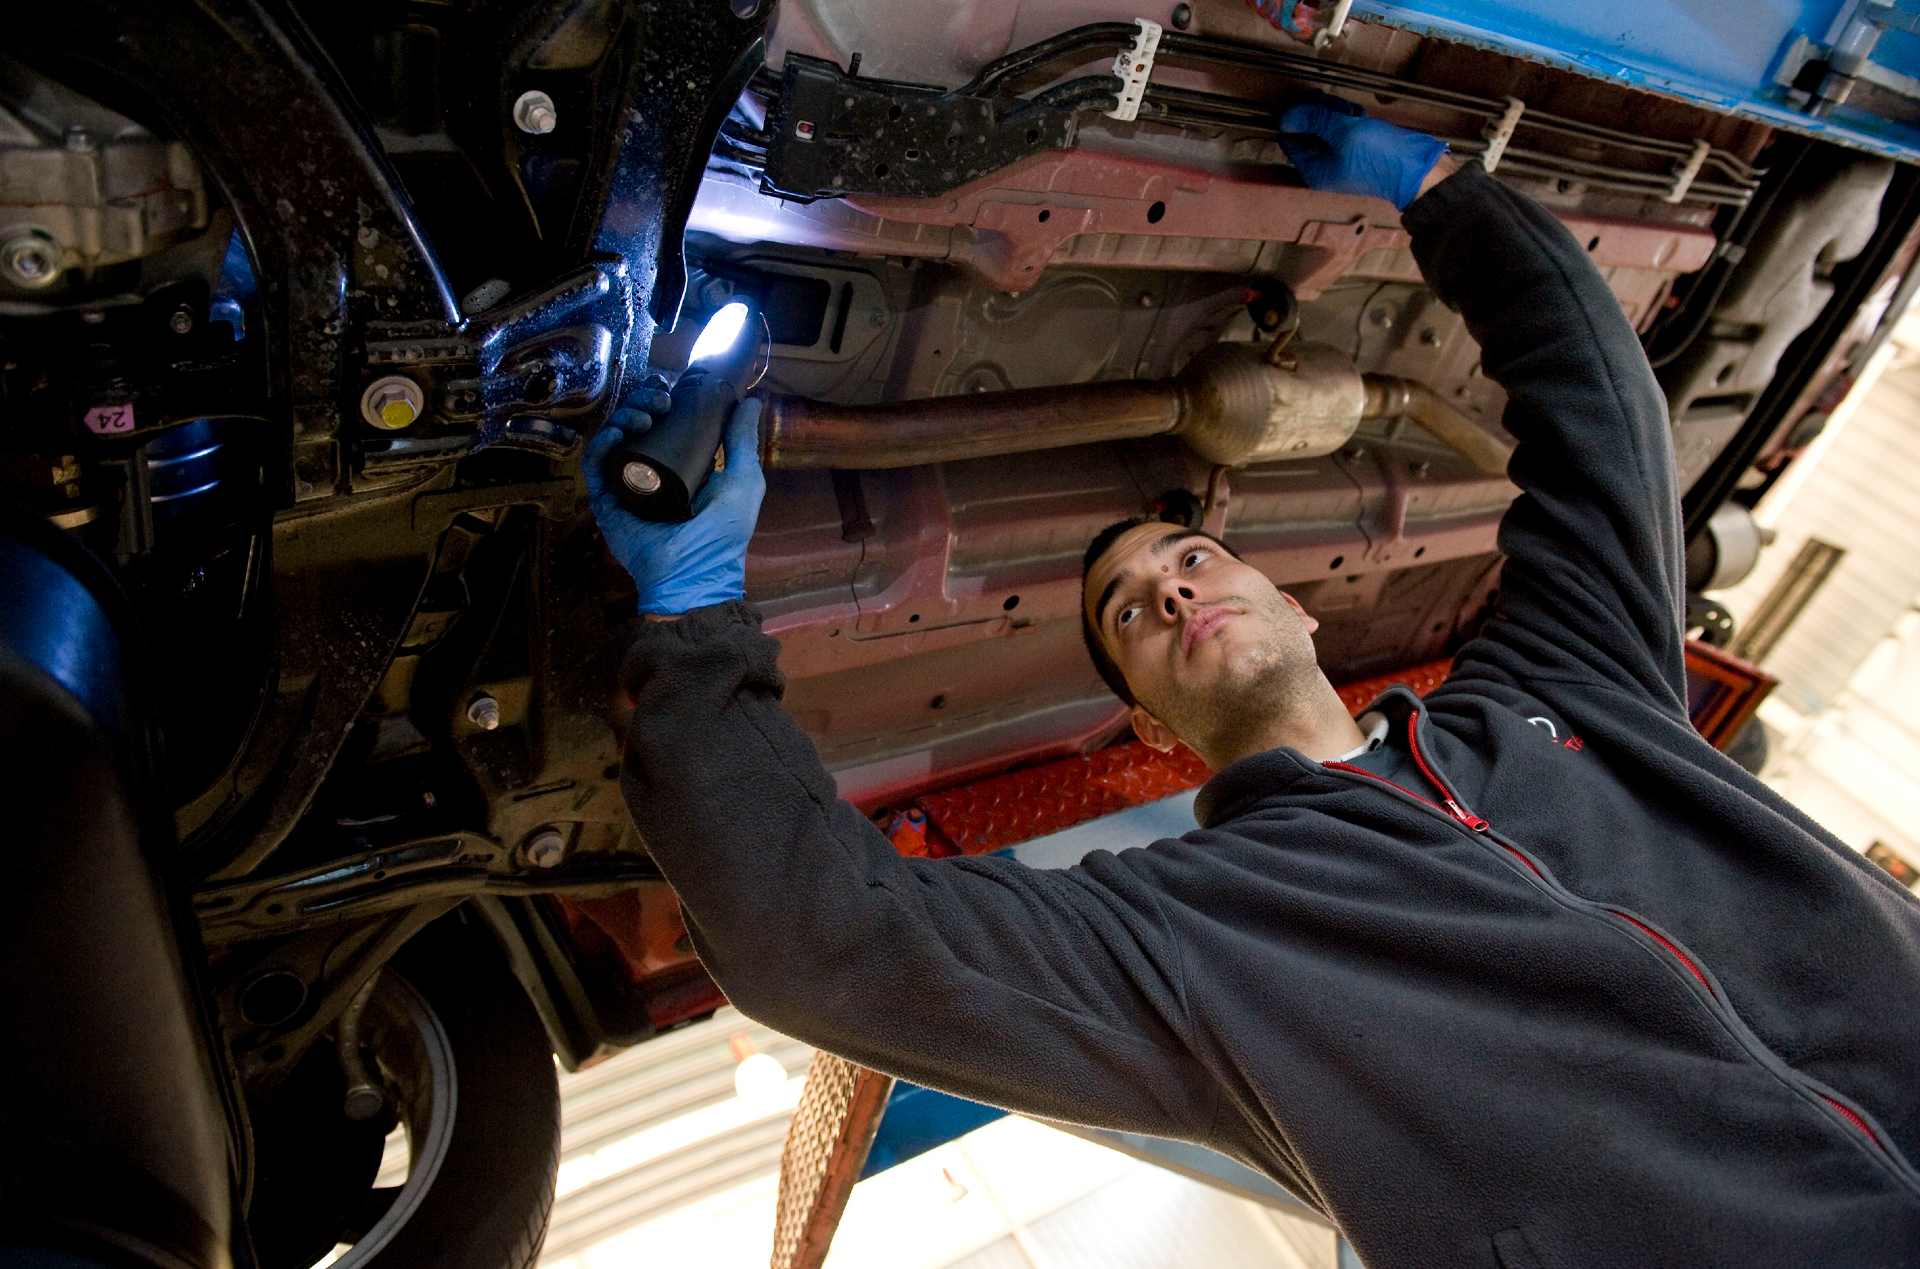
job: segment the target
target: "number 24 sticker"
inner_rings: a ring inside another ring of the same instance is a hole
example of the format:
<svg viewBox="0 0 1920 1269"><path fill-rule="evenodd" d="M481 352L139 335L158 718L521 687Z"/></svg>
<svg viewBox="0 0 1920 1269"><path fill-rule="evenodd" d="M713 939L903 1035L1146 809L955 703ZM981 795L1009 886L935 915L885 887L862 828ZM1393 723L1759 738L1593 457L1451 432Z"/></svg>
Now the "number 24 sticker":
<svg viewBox="0 0 1920 1269"><path fill-rule="evenodd" d="M133 431L135 424L134 406L130 403L123 404L95 406L84 414L84 423L91 432L102 435L122 434Z"/></svg>

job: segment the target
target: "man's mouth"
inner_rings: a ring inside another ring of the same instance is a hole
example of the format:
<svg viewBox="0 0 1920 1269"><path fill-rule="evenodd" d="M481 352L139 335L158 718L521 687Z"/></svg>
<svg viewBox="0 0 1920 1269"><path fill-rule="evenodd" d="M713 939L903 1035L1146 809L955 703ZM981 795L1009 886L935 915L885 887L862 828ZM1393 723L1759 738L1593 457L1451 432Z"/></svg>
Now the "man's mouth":
<svg viewBox="0 0 1920 1269"><path fill-rule="evenodd" d="M1187 619L1182 632L1182 656L1191 655L1193 648L1213 633L1218 627L1235 614L1229 610L1217 607L1210 607L1198 611Z"/></svg>

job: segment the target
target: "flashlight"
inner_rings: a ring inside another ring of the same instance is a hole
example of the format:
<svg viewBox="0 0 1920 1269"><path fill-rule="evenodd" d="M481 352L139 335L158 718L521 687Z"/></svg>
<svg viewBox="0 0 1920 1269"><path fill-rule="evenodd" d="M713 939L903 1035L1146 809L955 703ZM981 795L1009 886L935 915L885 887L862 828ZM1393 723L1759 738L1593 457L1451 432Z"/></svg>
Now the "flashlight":
<svg viewBox="0 0 1920 1269"><path fill-rule="evenodd" d="M606 472L608 486L616 490L627 508L640 518L664 523L691 519L693 501L713 469L724 428L736 405L757 380L760 318L743 302L734 300L714 313L696 340L687 367L673 388L671 409L645 433L622 442L608 454Z"/></svg>

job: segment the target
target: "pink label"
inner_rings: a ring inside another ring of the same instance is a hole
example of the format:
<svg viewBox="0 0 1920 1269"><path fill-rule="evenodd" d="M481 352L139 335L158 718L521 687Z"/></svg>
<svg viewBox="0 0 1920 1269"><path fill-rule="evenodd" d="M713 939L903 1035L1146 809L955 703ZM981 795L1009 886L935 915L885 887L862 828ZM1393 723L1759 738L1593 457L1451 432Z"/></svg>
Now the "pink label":
<svg viewBox="0 0 1920 1269"><path fill-rule="evenodd" d="M91 432L103 435L126 433L132 431L135 425L134 407L130 403L126 404L95 406L84 414L84 423Z"/></svg>

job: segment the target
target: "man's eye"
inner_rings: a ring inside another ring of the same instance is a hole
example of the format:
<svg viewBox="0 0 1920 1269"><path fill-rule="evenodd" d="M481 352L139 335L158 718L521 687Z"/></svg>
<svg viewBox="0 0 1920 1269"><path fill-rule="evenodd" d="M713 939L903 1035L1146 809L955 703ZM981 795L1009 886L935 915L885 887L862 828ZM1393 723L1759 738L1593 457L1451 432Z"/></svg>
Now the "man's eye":
<svg viewBox="0 0 1920 1269"><path fill-rule="evenodd" d="M1116 625L1122 629L1126 628L1137 614L1138 606L1127 606L1120 611L1116 619Z"/></svg>
<svg viewBox="0 0 1920 1269"><path fill-rule="evenodd" d="M1182 569L1192 568L1198 560L1206 558L1211 553L1204 548L1194 548L1185 553L1182 559Z"/></svg>

